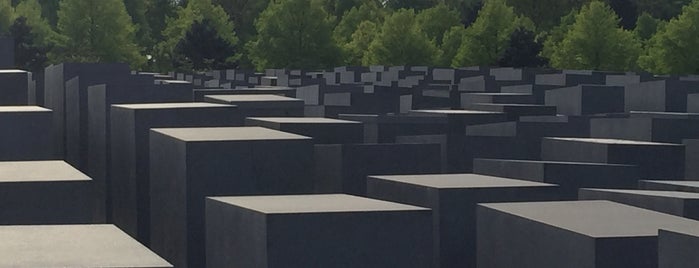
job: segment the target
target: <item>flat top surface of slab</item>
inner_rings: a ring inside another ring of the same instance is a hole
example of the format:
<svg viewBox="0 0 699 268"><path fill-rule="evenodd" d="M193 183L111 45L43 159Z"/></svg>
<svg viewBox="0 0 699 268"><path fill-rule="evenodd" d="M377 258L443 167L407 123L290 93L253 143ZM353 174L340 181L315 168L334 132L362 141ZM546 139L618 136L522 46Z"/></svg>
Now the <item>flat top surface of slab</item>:
<svg viewBox="0 0 699 268"><path fill-rule="evenodd" d="M0 74L11 73L26 73L28 72L24 70L14 69L0 69Z"/></svg>
<svg viewBox="0 0 699 268"><path fill-rule="evenodd" d="M538 107L551 108L556 106L541 105L539 104L520 104L514 103L510 104L496 103L474 103L470 105L472 105L477 107L480 106L499 107Z"/></svg>
<svg viewBox="0 0 699 268"><path fill-rule="evenodd" d="M258 102L281 101L302 101L304 100L293 98L276 95L267 94L247 95L238 95L206 95L207 98L220 100L228 102Z"/></svg>
<svg viewBox="0 0 699 268"><path fill-rule="evenodd" d="M484 111L472 110L413 110L410 112L417 113L430 113L434 114L455 115L470 115L489 114L501 114L503 113L495 112Z"/></svg>
<svg viewBox="0 0 699 268"><path fill-rule="evenodd" d="M49 109L37 106L0 106L0 112L51 112L51 110Z"/></svg>
<svg viewBox="0 0 699 268"><path fill-rule="evenodd" d="M699 188L699 181L661 181L647 180L647 182L649 182L657 184L663 184L680 186L687 187L695 187Z"/></svg>
<svg viewBox="0 0 699 268"><path fill-rule="evenodd" d="M63 161L21 161L15 162L5 161L0 163L0 182L30 182L53 181L88 181L92 179Z"/></svg>
<svg viewBox="0 0 699 268"><path fill-rule="evenodd" d="M515 187L531 187L554 186L556 185L550 184L498 177L475 174L435 174L433 175L406 175L384 176L370 176L373 178L409 184L424 186L434 188L492 188Z"/></svg>
<svg viewBox="0 0 699 268"><path fill-rule="evenodd" d="M254 196L222 197L209 197L212 199L232 205L269 214L302 213L321 213L344 212L360 212L383 211L404 211L429 210L424 208L396 203L343 194L319 194L317 195Z"/></svg>
<svg viewBox="0 0 699 268"><path fill-rule="evenodd" d="M636 190L614 189L608 189L588 188L584 189L589 190L600 192L605 192L626 194L644 196L665 197L669 198L686 199L699 199L699 193L684 192L674 191L646 190Z"/></svg>
<svg viewBox="0 0 699 268"><path fill-rule="evenodd" d="M664 143L653 142L639 141L629 140L615 139L593 138L566 138L552 137L550 138L546 138L544 139L557 140L567 141L582 142L593 143L613 145L652 145L673 146L683 146L678 144Z"/></svg>
<svg viewBox="0 0 699 268"><path fill-rule="evenodd" d="M615 164L602 163L584 162L580 162L558 161L550 161L530 160L526 160L504 159L493 159L481 158L477 158L473 160L477 160L487 161L500 162L521 163L542 164L566 165L589 166L603 166L626 167L634 167L633 165Z"/></svg>
<svg viewBox="0 0 699 268"><path fill-rule="evenodd" d="M38 225L28 226L0 226L0 267L138 267L172 267L170 264L124 233L113 225Z"/></svg>
<svg viewBox="0 0 699 268"><path fill-rule="evenodd" d="M683 230L699 229L699 222L680 217L608 201L562 201L558 202L530 202L481 204L483 206L559 228L568 230L592 237L623 237L656 236L659 228L671 228Z"/></svg>
<svg viewBox="0 0 699 268"><path fill-rule="evenodd" d="M160 133L185 141L223 141L266 140L294 140L311 139L311 138L303 136L261 127L219 127L217 128L155 128L150 130L152 131Z"/></svg>
<svg viewBox="0 0 699 268"><path fill-rule="evenodd" d="M360 124L360 122L344 120L327 118L319 117L248 117L247 119L259 121L271 122L276 123L310 123L325 124L329 123L336 124Z"/></svg>
<svg viewBox="0 0 699 268"><path fill-rule="evenodd" d="M112 105L113 107L117 107L121 108L138 110L139 109L165 109L188 108L200 108L223 107L233 107L230 105L199 102L189 102L187 103L153 103L131 104L126 104Z"/></svg>

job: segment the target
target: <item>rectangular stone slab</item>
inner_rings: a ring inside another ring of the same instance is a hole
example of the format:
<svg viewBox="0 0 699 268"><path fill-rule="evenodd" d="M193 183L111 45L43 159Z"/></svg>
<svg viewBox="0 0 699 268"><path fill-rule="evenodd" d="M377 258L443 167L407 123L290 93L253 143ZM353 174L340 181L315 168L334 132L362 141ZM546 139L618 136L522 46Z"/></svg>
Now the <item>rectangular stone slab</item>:
<svg viewBox="0 0 699 268"><path fill-rule="evenodd" d="M6 106L11 105L29 105L29 83L31 82L30 73L22 70L9 69L0 70L0 92L1 97L0 100L0 105Z"/></svg>
<svg viewBox="0 0 699 268"><path fill-rule="evenodd" d="M255 94L253 95L217 95L205 96L204 100L208 102L234 105L238 106L242 113L245 117L256 116L303 116L304 110L304 100L275 95L261 94Z"/></svg>
<svg viewBox="0 0 699 268"><path fill-rule="evenodd" d="M126 232L138 238L140 242L148 245L150 212L149 207L150 202L149 177L149 132L151 128L162 127L200 127L239 126L243 123L235 106L209 103L145 103L141 104L128 104L112 105L111 116L111 181L106 183L111 194L107 196L107 208L110 209L113 222Z"/></svg>
<svg viewBox="0 0 699 268"><path fill-rule="evenodd" d="M51 123L52 111L48 109L36 106L0 106L0 129L4 130L0 132L0 161L44 160L56 159L51 133L52 126Z"/></svg>
<svg viewBox="0 0 699 268"><path fill-rule="evenodd" d="M282 131L307 136L313 138L314 143L319 144L333 144L356 143L361 143L363 140L364 129L362 123L353 121L326 118L314 117L248 117L246 120L246 125L251 126L259 126Z"/></svg>
<svg viewBox="0 0 699 268"><path fill-rule="evenodd" d="M607 200L656 211L696 220L699 220L699 193L694 193L674 191L642 190L604 189L585 188L580 190L579 195L579 200Z"/></svg>
<svg viewBox="0 0 699 268"><path fill-rule="evenodd" d="M584 187L607 188L635 188L640 178L639 169L635 166L627 165L592 163L544 161L498 159L474 159L474 173L540 182L556 184L560 185L562 197L573 200L577 199L579 189Z"/></svg>
<svg viewBox="0 0 699 268"><path fill-rule="evenodd" d="M0 166L0 208L0 224L64 224L89 223L93 222L92 208L94 191L92 181L89 177L62 161L1 161Z"/></svg>
<svg viewBox="0 0 699 268"><path fill-rule="evenodd" d="M659 263L658 268L690 268L699 267L699 255L696 254L696 249L699 248L699 232L696 230L674 230L670 228L668 229L662 229L659 231L658 244Z"/></svg>
<svg viewBox="0 0 699 268"><path fill-rule="evenodd" d="M258 127L228 127L224 128L160 128L152 129L150 135L150 170L151 248L178 267L204 267L204 198L208 196L237 195L280 194L300 194L313 192L313 144L311 138L289 133Z"/></svg>
<svg viewBox="0 0 699 268"><path fill-rule="evenodd" d="M663 180L682 179L684 175L684 162L685 158L684 145L676 144L638 141L614 139L580 138L543 138L542 143L542 151L541 156L543 160L581 162L620 164L635 165L639 166L642 178Z"/></svg>
<svg viewBox="0 0 699 268"><path fill-rule="evenodd" d="M699 193L699 181L661 181L643 180L639 182L639 189L652 190L678 191Z"/></svg>
<svg viewBox="0 0 699 268"><path fill-rule="evenodd" d="M476 226L475 215L477 203L486 202L545 201L559 199L558 186L550 184L473 174L435 174L425 175L368 176L367 184L367 197L430 208L433 210L434 234L434 243L432 247L435 257L434 267L475 267L476 261Z"/></svg>
<svg viewBox="0 0 699 268"><path fill-rule="evenodd" d="M431 250L432 233L431 210L423 208L347 195L330 195L256 196L236 197L211 197L206 199L207 249L207 267L265 267L270 268L341 267L349 265L353 267L429 267L432 261Z"/></svg>
<svg viewBox="0 0 699 268"><path fill-rule="evenodd" d="M156 268L173 266L127 235L112 225L40 225L28 226L0 226L0 266L5 267L99 267L112 268L133 267Z"/></svg>
<svg viewBox="0 0 699 268"><path fill-rule="evenodd" d="M699 229L699 222L692 220L608 201L568 201L561 202L495 203L479 205L477 221L478 235L478 267L538 267L542 268L565 267L577 268L582 267L604 268L609 267L658 267L658 251L657 240L658 230L664 228L677 228L681 230Z"/></svg>

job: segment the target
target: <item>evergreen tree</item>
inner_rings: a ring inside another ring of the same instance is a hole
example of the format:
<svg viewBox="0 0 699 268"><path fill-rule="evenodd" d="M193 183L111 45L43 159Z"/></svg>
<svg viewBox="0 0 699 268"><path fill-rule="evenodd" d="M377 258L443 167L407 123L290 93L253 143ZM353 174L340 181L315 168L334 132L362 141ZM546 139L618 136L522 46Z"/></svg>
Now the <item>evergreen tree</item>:
<svg viewBox="0 0 699 268"><path fill-rule="evenodd" d="M642 68L650 72L666 74L692 74L699 73L699 39L699 4L699 0L694 0L689 5L685 6L681 15L676 18L671 20L654 36L650 39L646 53L640 58L639 63Z"/></svg>
<svg viewBox="0 0 699 268"><path fill-rule="evenodd" d="M382 26L380 32L370 45L363 61L364 65L435 65L441 56L441 52L433 41L421 30L420 26L416 23L414 10L410 9L402 9L395 12L389 17L386 20Z"/></svg>
<svg viewBox="0 0 699 268"><path fill-rule="evenodd" d="M156 46L155 69L166 70L172 67L171 65L175 56L175 48L180 41L185 38L186 33L191 29L193 24L198 21L208 20L211 25L222 39L226 41L233 46L238 45L238 39L234 31L234 26L223 9L219 6L213 4L211 0L188 0L186 6L178 8L176 17L167 19L166 27L162 33L164 40ZM234 56L239 57L239 55L229 55Z"/></svg>
<svg viewBox="0 0 699 268"><path fill-rule="evenodd" d="M193 70L202 71L220 69L231 69L236 67L235 58L230 56L235 54L235 47L219 35L208 19L203 20L195 22L182 40L176 45L174 53L173 66L178 69L184 71L189 71Z"/></svg>
<svg viewBox="0 0 699 268"><path fill-rule="evenodd" d="M532 31L523 28L519 28L514 31L510 37L509 45L502 57L500 59L498 65L505 67L514 67L518 68L529 67L540 67L545 66L548 62L545 58L541 57L540 54L543 48L543 44L536 39L536 34Z"/></svg>
<svg viewBox="0 0 699 268"><path fill-rule="evenodd" d="M544 48L542 52L542 56L549 59L553 57L553 54L557 51L559 46L562 42L568 32L572 27L575 22L575 17L579 10L572 10L571 12L564 16L560 20L560 24L552 29L547 35L544 44Z"/></svg>
<svg viewBox="0 0 699 268"><path fill-rule="evenodd" d="M246 45L253 63L259 69L274 68L314 69L325 68L336 65L340 61L339 49L331 37L332 31L331 18L317 2L306 0L283 0L276 2L272 2L260 15L256 23L256 28L259 33L257 37Z"/></svg>
<svg viewBox="0 0 699 268"><path fill-rule="evenodd" d="M585 69L609 71L621 71L634 69L640 52L640 43L631 32L625 30L618 25L620 19L609 6L602 2L595 1L583 7L576 17L575 22L567 33L550 60L554 68L569 69Z"/></svg>
<svg viewBox="0 0 699 268"><path fill-rule="evenodd" d="M137 42L140 46L146 48L150 48L153 44L154 40L152 37L151 31L146 16L148 5L151 0L124 0L125 6L128 14L129 14L136 29L135 36Z"/></svg>
<svg viewBox="0 0 699 268"><path fill-rule="evenodd" d="M460 21L459 14L455 11L450 9L445 4L441 3L433 7L419 12L416 18L418 24L425 33L433 40L435 40L437 45L441 45L444 33L454 26L460 25Z"/></svg>
<svg viewBox="0 0 699 268"><path fill-rule="evenodd" d="M47 61L46 52L47 54L48 49L38 44L35 40L32 28L27 23L27 19L24 17L18 17L10 27L9 32L14 39L15 45L15 63L18 68L31 71L32 72L42 71Z"/></svg>
<svg viewBox="0 0 699 268"><path fill-rule="evenodd" d="M146 59L140 54L140 50L134 39L134 27L129 16L126 11L123 1L119 0L63 0L60 4L60 8L58 12L58 29L61 36L54 54L50 55L54 62L68 61L89 62L127 62L133 67L140 67Z"/></svg>
<svg viewBox="0 0 699 268"><path fill-rule="evenodd" d="M466 29L465 37L453 61L452 65L456 66L491 65L495 65L507 47L510 36L515 29L526 24L524 19L516 16L512 7L507 6L504 0L488 0L480 11L477 19L470 27Z"/></svg>
<svg viewBox="0 0 699 268"><path fill-rule="evenodd" d="M11 4L10 0L0 0L0 36L8 34L9 28L12 23L12 19L14 15L13 12L13 8Z"/></svg>
<svg viewBox="0 0 699 268"><path fill-rule="evenodd" d="M643 41L646 41L650 39L657 33L660 28L663 28L666 23L665 21L659 20L654 18L648 13L644 13L639 16L634 32L639 39Z"/></svg>

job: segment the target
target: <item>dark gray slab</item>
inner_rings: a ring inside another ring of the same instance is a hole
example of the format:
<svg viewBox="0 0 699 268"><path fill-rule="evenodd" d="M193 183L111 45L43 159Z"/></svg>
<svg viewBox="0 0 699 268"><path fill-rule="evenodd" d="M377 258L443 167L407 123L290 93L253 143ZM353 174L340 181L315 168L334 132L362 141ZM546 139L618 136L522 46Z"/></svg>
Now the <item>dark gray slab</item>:
<svg viewBox="0 0 699 268"><path fill-rule="evenodd" d="M2 36L4 37L0 37L0 68L15 68L14 60L15 56L14 57L14 52L15 46L13 37L8 37Z"/></svg>
<svg viewBox="0 0 699 268"><path fill-rule="evenodd" d="M29 105L30 81L31 83L30 73L26 71L13 69L1 69L3 67L0 67L0 85L0 94L3 96L0 99L0 105L6 106L21 105ZM0 43L0 51L2 51L1 45Z"/></svg>
<svg viewBox="0 0 699 268"><path fill-rule="evenodd" d="M643 209L608 201L571 201L569 202L544 202L481 204L478 208L477 226L478 230L478 267L537 267L541 268L554 267L593 267L597 268L612 267L658 267L658 249L657 238L659 229L668 228L676 228L680 230L695 230L699 228L699 222L671 215Z"/></svg>
<svg viewBox="0 0 699 268"><path fill-rule="evenodd" d="M311 117L248 117L246 120L246 125L251 126L259 126L300 135L312 137L315 144L334 144L357 143L362 143L363 139L364 129L362 123L353 121L335 119Z"/></svg>
<svg viewBox="0 0 699 268"><path fill-rule="evenodd" d="M51 160L56 158L52 141L51 136L52 125L51 124L52 111L48 109L36 106L0 106L0 142L0 161L44 160Z"/></svg>
<svg viewBox="0 0 699 268"><path fill-rule="evenodd" d="M140 267L147 268L174 267L167 262L112 225L39 225L35 226L0 226L0 250L0 266L5 267L103 267L107 268Z"/></svg>
<svg viewBox="0 0 699 268"><path fill-rule="evenodd" d="M432 230L431 211L423 208L347 195L296 195L284 196L216 197L206 199L206 215L207 267L282 267L286 268L325 267L343 267L348 265L356 267L430 267L433 258L430 248L432 240Z"/></svg>
<svg viewBox="0 0 699 268"><path fill-rule="evenodd" d="M556 161L586 162L635 165L640 168L641 178L665 180L680 179L684 178L684 162L685 154L683 145L664 143L611 139L579 138L544 138L542 142L542 159Z"/></svg>
<svg viewBox="0 0 699 268"><path fill-rule="evenodd" d="M369 176L367 184L367 196L373 198L430 208L433 210L434 234L435 239L432 249L435 256L434 267L475 267L476 261L476 204L484 202L546 201L559 199L558 186L542 183L473 174L446 174L444 175L413 175L391 176Z"/></svg>
<svg viewBox="0 0 699 268"><path fill-rule="evenodd" d="M578 195L578 189L586 187L607 188L622 188L631 189L635 187L640 179L639 169L635 166L625 165L590 163L522 160L492 159L474 159L474 173L540 182L556 184L560 185L561 194L563 198L576 199Z"/></svg>
<svg viewBox="0 0 699 268"><path fill-rule="evenodd" d="M699 181L661 181L643 180L639 182L639 188L646 190L653 190L676 191L699 193Z"/></svg>
<svg viewBox="0 0 699 268"><path fill-rule="evenodd" d="M699 234L696 230L681 230L681 231L670 229L660 229L658 237L658 250L659 268L688 268L699 267L699 255L696 254L696 248L699 248Z"/></svg>
<svg viewBox="0 0 699 268"><path fill-rule="evenodd" d="M93 223L92 211L93 191L92 181L89 177L62 161L2 161L0 165L0 209L0 224L6 225L11 224L60 224Z"/></svg>
<svg viewBox="0 0 699 268"><path fill-rule="evenodd" d="M106 181L107 199L107 209L111 214L113 222L126 232L135 237L144 244L149 245L150 194L149 181L149 132L150 128L169 127L202 127L225 126L239 126L243 124L235 106L206 103L149 103L147 104L128 104L112 105L111 118L111 181Z"/></svg>
<svg viewBox="0 0 699 268"><path fill-rule="evenodd" d="M206 95L234 95L241 94L246 95L259 94L268 95L270 94L275 95L279 95L292 98L296 96L295 89L287 87L256 87L252 88L245 88L223 89L213 89L209 88L201 89L193 89L193 101L204 101Z"/></svg>
<svg viewBox="0 0 699 268"><path fill-rule="evenodd" d="M587 188L585 189L580 189L579 196L579 200L607 200L647 209L683 217L692 219L699 220L699 193L693 193L674 191L638 190L602 189Z"/></svg>
<svg viewBox="0 0 699 268"><path fill-rule="evenodd" d="M673 143L682 143L682 139L693 138L699 138L699 120L695 119L687 119L673 118L668 114L656 116L666 118L655 118L650 114L645 114L645 118L642 114L635 113L633 118L595 118L590 120L590 136L597 138L610 138ZM678 118L680 114L675 114ZM690 113L685 116L689 117Z"/></svg>
<svg viewBox="0 0 699 268"><path fill-rule="evenodd" d="M344 193L362 195L366 194L366 179L368 175L375 175L426 174L432 174L441 172L441 146L437 144L344 144L340 145L315 145L315 185L316 192L325 193Z"/></svg>
<svg viewBox="0 0 699 268"><path fill-rule="evenodd" d="M312 138L258 127L234 127L232 128L180 128L152 129L150 136L150 170L151 248L177 267L205 267L204 232L204 196L312 193L313 189L313 149Z"/></svg>
<svg viewBox="0 0 699 268"><path fill-rule="evenodd" d="M630 84L625 86L625 111L645 111L668 112L688 112L688 97L688 93L695 93L699 91L699 82L691 81L682 81L674 79L662 79L664 80L642 82L637 84Z"/></svg>
<svg viewBox="0 0 699 268"><path fill-rule="evenodd" d="M699 139L686 139L681 142L685 147L685 174L684 178L687 180L699 180Z"/></svg>
<svg viewBox="0 0 699 268"><path fill-rule="evenodd" d="M578 85L571 87L549 90L546 93L545 101L546 105L556 106L559 114L568 115L582 115L606 113L619 113L624 112L624 87L614 86L590 85Z"/></svg>
<svg viewBox="0 0 699 268"><path fill-rule="evenodd" d="M477 103L474 103L466 105L466 109L486 111L499 112L507 114L507 118L510 120L516 120L523 116L535 116L556 115L557 107L549 105L525 104L521 104Z"/></svg>
<svg viewBox="0 0 699 268"><path fill-rule="evenodd" d="M235 105L239 108L241 113L244 117L265 116L303 116L304 112L304 100L275 95L261 94L253 94L251 95L219 95L205 96L204 100L208 102Z"/></svg>

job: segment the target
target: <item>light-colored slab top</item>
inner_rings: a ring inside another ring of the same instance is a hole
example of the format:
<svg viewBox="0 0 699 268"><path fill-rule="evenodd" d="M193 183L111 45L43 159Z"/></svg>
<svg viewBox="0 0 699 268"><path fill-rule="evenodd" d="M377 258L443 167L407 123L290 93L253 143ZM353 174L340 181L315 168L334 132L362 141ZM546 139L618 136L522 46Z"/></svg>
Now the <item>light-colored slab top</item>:
<svg viewBox="0 0 699 268"><path fill-rule="evenodd" d="M117 107L127 109L132 109L136 110L143 109L166 109L189 108L200 108L223 107L232 107L231 105L210 103L200 102L186 102L184 103L151 103L129 104L124 104L112 105L113 107Z"/></svg>
<svg viewBox="0 0 699 268"><path fill-rule="evenodd" d="M558 202L530 202L481 204L483 206L559 228L596 238L607 237L623 237L656 236L660 228L672 228L680 230L686 230L699 229L699 221L692 220L680 217L608 201L562 201Z"/></svg>
<svg viewBox="0 0 699 268"><path fill-rule="evenodd" d="M636 190L614 189L606 189L588 188L584 188L584 189L597 192L604 192L624 194L633 195L646 196L661 197L683 199L695 199L699 200L699 193L684 192L676 191L670 191L648 190Z"/></svg>
<svg viewBox="0 0 699 268"><path fill-rule="evenodd" d="M0 182L31 182L54 181L88 181L92 179L81 172L63 161L5 161L0 163Z"/></svg>
<svg viewBox="0 0 699 268"><path fill-rule="evenodd" d="M259 127L215 127L213 128L155 128L150 130L184 141L222 141L265 140L292 140L311 139L311 138L295 134Z"/></svg>
<svg viewBox="0 0 699 268"><path fill-rule="evenodd" d="M615 139L593 138L566 138L552 137L550 138L544 138L547 139L556 140L571 141L582 142L595 143L613 145L653 145L674 146L683 146L678 144L664 143L655 142L639 141L629 140Z"/></svg>
<svg viewBox="0 0 699 268"><path fill-rule="evenodd" d="M269 94L253 94L249 95L239 94L237 95L206 95L207 98L219 100L227 102L259 102L280 101L304 101L299 99Z"/></svg>
<svg viewBox="0 0 699 268"><path fill-rule="evenodd" d="M433 175L403 175L381 176L370 176L373 178L403 183L435 188L493 188L516 187L550 187L556 185L522 180L521 180L475 174L435 174Z"/></svg>
<svg viewBox="0 0 699 268"><path fill-rule="evenodd" d="M37 106L0 106L0 112L51 112L52 110L45 108Z"/></svg>
<svg viewBox="0 0 699 268"><path fill-rule="evenodd" d="M45 268L72 267L173 267L167 262L117 228L112 225L28 225L26 226L0 226L0 267Z"/></svg>
<svg viewBox="0 0 699 268"><path fill-rule="evenodd" d="M318 117L249 117L246 119L252 120L268 122L277 123L303 123L330 124L328 123L337 124L360 124L360 122L344 120L328 118Z"/></svg>
<svg viewBox="0 0 699 268"><path fill-rule="evenodd" d="M663 184L680 186L687 187L694 187L699 188L699 181L675 181L653 180L649 180L647 181L652 183L659 184Z"/></svg>
<svg viewBox="0 0 699 268"><path fill-rule="evenodd" d="M424 208L396 203L343 194L320 194L318 195L294 195L272 196L247 196L225 197L210 197L214 200L235 206L257 211L268 214L309 213L357 212L386 211L404 211L429 210Z"/></svg>

